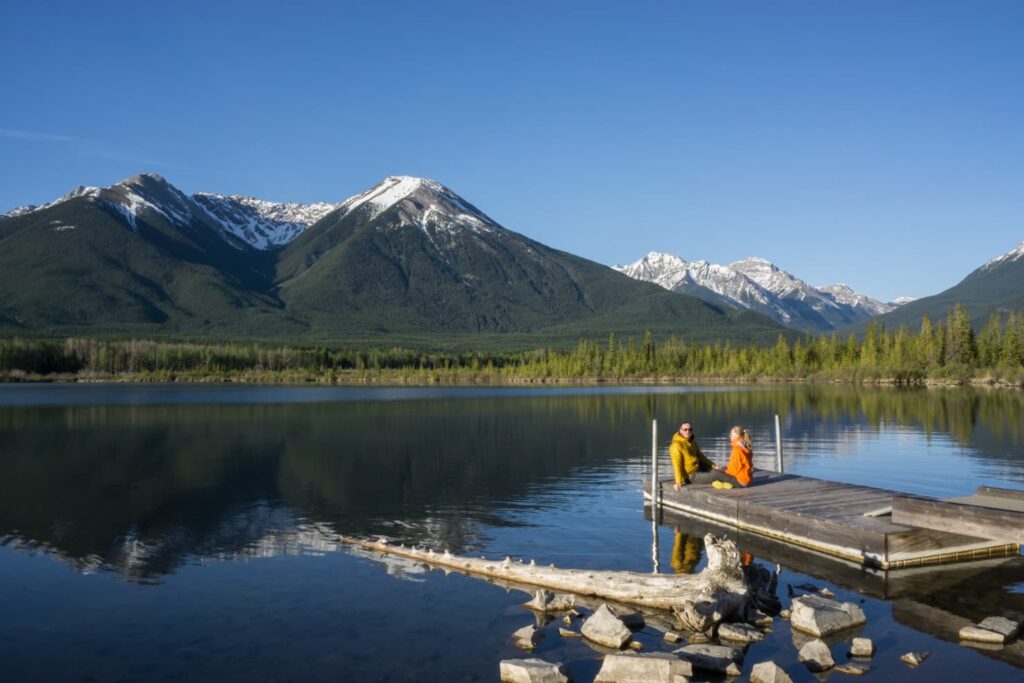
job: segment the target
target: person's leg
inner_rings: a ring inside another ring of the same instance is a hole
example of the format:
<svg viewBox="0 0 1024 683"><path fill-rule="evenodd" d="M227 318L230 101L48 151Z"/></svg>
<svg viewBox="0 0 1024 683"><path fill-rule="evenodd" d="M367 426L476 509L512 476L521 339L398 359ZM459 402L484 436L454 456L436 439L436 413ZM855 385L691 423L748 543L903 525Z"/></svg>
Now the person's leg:
<svg viewBox="0 0 1024 683"><path fill-rule="evenodd" d="M715 481L722 481L721 476L728 476L721 472L716 470L701 470L688 476L693 484L708 485Z"/></svg>

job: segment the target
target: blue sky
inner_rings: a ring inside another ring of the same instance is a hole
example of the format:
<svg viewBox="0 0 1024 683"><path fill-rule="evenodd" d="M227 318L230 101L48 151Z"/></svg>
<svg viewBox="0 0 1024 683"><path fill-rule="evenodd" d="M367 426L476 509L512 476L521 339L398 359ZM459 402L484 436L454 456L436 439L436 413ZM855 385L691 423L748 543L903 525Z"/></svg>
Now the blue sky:
<svg viewBox="0 0 1024 683"><path fill-rule="evenodd" d="M763 256L815 285L843 282L878 299L935 294L1024 239L1024 2L540 2L56 3L4 2L0 56L0 211L50 200L79 184L106 185L143 170L158 172L183 190L243 194L284 201L339 201L391 175L419 175L439 180L506 226L537 240L606 264L633 261L652 249L724 264L751 255Z"/></svg>

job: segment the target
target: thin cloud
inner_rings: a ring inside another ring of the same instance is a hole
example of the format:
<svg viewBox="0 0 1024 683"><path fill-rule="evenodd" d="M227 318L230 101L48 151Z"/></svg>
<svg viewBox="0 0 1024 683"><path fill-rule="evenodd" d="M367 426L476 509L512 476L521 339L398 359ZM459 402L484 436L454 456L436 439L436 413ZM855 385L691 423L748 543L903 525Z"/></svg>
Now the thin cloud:
<svg viewBox="0 0 1024 683"><path fill-rule="evenodd" d="M59 142L71 142L76 141L76 138L69 136L46 133L0 128L0 138L34 141Z"/></svg>

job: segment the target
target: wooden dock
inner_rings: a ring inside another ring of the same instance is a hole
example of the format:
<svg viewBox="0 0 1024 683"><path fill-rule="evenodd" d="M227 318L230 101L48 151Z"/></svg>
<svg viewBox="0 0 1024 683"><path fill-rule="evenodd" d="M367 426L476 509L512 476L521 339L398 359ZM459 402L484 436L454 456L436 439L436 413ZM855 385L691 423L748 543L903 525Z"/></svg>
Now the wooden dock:
<svg viewBox="0 0 1024 683"><path fill-rule="evenodd" d="M911 496L894 491L760 470L756 472L751 487L720 490L707 485L689 485L675 492L671 480L660 480L660 501L663 508L701 517L747 532L767 537L870 568L889 569L953 562L996 556L1020 551L1019 543L993 539L942 529L932 529L894 523L891 513L895 497L917 501L935 501L927 497ZM645 501L651 501L650 482L644 484Z"/></svg>

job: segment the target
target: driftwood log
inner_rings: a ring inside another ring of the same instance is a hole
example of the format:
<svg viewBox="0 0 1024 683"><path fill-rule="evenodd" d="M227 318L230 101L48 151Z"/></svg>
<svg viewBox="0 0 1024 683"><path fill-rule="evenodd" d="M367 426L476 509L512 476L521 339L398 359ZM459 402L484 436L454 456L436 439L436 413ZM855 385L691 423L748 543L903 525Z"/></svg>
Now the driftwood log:
<svg viewBox="0 0 1024 683"><path fill-rule="evenodd" d="M478 559L426 549L393 544L382 538L374 542L341 535L340 541L362 549L399 557L517 587L526 592L538 588L652 609L673 611L682 627L697 631L704 631L746 606L751 596L746 576L741 565L741 555L733 542L709 534L704 538L708 560L707 567L698 574L652 574L624 571L569 569L538 565L535 561L525 562L507 557L503 560Z"/></svg>

